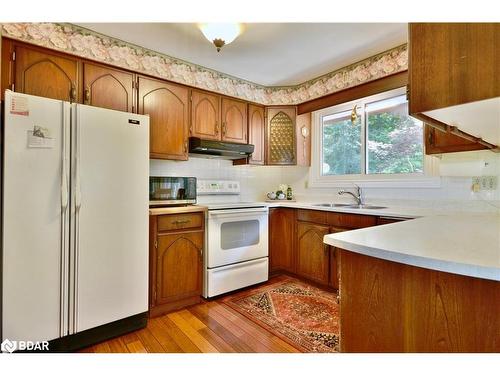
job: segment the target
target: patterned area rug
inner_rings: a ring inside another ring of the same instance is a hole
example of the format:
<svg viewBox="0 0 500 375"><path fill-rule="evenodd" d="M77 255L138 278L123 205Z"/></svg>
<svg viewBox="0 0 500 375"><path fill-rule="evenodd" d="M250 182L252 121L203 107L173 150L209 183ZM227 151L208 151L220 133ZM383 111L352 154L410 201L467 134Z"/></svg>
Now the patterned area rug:
<svg viewBox="0 0 500 375"><path fill-rule="evenodd" d="M330 353L339 351L339 339L340 331L339 327L340 307L336 299L336 295L311 286L292 278L274 284L252 289L222 299L224 303L288 342L298 349L304 352Z"/></svg>

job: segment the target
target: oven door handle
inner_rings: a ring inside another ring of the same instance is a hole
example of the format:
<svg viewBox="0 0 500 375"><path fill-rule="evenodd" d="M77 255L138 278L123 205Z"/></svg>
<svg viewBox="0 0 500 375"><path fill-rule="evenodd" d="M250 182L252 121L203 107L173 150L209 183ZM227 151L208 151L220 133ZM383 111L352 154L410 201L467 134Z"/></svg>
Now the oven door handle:
<svg viewBox="0 0 500 375"><path fill-rule="evenodd" d="M261 208L253 208L239 209L235 209L219 210L209 211L209 216L233 215L245 215L259 213L268 213L268 209L267 207L263 207Z"/></svg>

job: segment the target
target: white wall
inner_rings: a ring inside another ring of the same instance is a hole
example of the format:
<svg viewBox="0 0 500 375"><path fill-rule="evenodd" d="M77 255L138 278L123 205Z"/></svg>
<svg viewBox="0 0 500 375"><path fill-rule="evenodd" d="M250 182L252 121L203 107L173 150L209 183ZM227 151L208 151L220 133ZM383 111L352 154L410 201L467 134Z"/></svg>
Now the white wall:
<svg viewBox="0 0 500 375"><path fill-rule="evenodd" d="M495 210L496 206L500 206L500 189L475 193L471 191L472 181L471 177L477 175L495 175L500 177L500 154L496 154L490 151L479 151L441 155L440 165L441 176L441 186L437 188L364 188L365 199L369 202L389 202L393 204L451 208L459 208L465 210ZM247 166L233 166L231 161L215 159L192 158L188 161L180 162L174 161L150 160L150 175L192 176L202 179L214 179L237 180L241 182L241 200L246 201L264 200L266 192L276 190L279 184L283 183L291 185L297 200L308 201L350 201L349 196L341 196L337 194L339 189L317 188L307 188L307 184L309 173L309 167ZM485 162L489 166L483 168Z"/></svg>
<svg viewBox="0 0 500 375"><path fill-rule="evenodd" d="M200 179L208 179L235 180L240 181L241 191L241 201L260 201L265 199L265 195L267 191L275 190L277 185L281 182L281 167L234 166L231 160L195 158L191 158L187 161L150 160L150 176L191 176Z"/></svg>
<svg viewBox="0 0 500 375"><path fill-rule="evenodd" d="M440 156L440 163L441 186L437 188L363 188L366 201L378 202L389 201L394 203L424 206L434 206L439 205L443 207L460 206L465 209L496 208L492 205L500 206L500 190L498 186L496 190L490 191L485 190L478 193L472 193L472 176L495 175L500 181L500 154L496 154L490 151L469 152L446 154ZM309 172L309 167L295 167L293 168L283 168L281 179L286 183L291 184L295 194L299 200L327 201L331 200L340 201L348 200L352 198L338 196L338 189L318 188L307 188Z"/></svg>

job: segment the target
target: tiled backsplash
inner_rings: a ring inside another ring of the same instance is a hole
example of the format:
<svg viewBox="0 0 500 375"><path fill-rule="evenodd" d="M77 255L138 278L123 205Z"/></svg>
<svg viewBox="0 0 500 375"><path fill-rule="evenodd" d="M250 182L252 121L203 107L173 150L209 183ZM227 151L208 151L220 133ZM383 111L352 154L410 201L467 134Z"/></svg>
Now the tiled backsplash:
<svg viewBox="0 0 500 375"><path fill-rule="evenodd" d="M195 158L192 157L187 161L150 160L150 175L165 176L192 176L201 179L210 179L233 180L240 181L241 187L241 200L246 201L260 201L265 199L266 192L276 189L277 185L281 182L281 167L234 166L231 160Z"/></svg>
<svg viewBox="0 0 500 375"><path fill-rule="evenodd" d="M238 180L241 184L241 200L248 201L264 200L266 192L276 190L280 183L290 184L297 199L304 201L348 201L349 197L340 197L337 193L339 189L315 188L307 188L306 184L309 174L309 167L249 166L233 166L232 161L219 159L190 158L189 161L182 162L158 160L150 160L150 175L192 176L202 179ZM500 203L500 187L492 191L483 191L475 194L471 190L471 177L477 170L473 168L463 173L471 176L446 176L441 177L441 186L437 188L365 188L364 193L366 201L397 205L424 206L450 208L460 208L467 211L472 210L496 210ZM500 177L500 156L489 151L443 155L441 162L443 171L455 170L460 172L469 168L471 161L484 160L489 163L488 174L495 174Z"/></svg>

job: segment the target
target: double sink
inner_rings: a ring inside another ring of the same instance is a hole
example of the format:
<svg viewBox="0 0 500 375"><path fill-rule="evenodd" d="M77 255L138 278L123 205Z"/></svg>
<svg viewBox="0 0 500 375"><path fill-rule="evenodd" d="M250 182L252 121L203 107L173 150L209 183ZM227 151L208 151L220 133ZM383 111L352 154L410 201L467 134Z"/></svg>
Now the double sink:
<svg viewBox="0 0 500 375"><path fill-rule="evenodd" d="M336 207L340 207L352 209L384 209L388 207L383 206L370 205L362 204L361 205L355 204L350 204L330 203L321 203L319 204L314 204L314 206L321 207L328 207L332 208Z"/></svg>

